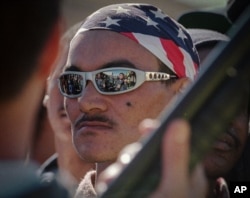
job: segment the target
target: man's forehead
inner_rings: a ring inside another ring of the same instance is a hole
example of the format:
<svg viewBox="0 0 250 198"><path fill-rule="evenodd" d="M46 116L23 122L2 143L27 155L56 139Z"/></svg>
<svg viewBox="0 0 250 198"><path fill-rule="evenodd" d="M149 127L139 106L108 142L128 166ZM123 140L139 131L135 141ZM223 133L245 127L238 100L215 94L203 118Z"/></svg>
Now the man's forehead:
<svg viewBox="0 0 250 198"><path fill-rule="evenodd" d="M100 68L100 69L111 68L118 67L131 68L136 69L136 67L133 63L126 60L118 60L116 61L109 62L105 64L103 64ZM76 65L66 65L64 70L67 71L79 71L80 69L81 68Z"/></svg>
<svg viewBox="0 0 250 198"><path fill-rule="evenodd" d="M107 64L111 65L112 64L117 65L118 61L119 63L124 62L131 63L132 67L138 67L136 66L147 67L144 69L149 69L148 65L150 64L153 66L158 64L158 59L153 54L143 47L132 40L118 33L106 30L90 30L92 31L87 31L82 34L76 36L71 42L67 64L68 65L75 65L80 66L84 64L88 65L92 65L94 67L98 65L99 68L107 65ZM137 69L142 69L141 67Z"/></svg>

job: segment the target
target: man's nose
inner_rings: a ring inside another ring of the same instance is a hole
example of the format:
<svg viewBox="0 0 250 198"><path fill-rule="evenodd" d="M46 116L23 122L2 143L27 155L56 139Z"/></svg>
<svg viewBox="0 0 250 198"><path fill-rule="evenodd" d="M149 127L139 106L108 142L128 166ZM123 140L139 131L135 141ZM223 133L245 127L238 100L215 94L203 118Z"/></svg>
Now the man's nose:
<svg viewBox="0 0 250 198"><path fill-rule="evenodd" d="M91 81L87 81L86 84L85 88L83 90L82 94L78 99L79 104L80 106L80 110L85 113L89 113L93 111L106 111L107 109L107 104L105 100L105 97L97 91L95 87Z"/></svg>

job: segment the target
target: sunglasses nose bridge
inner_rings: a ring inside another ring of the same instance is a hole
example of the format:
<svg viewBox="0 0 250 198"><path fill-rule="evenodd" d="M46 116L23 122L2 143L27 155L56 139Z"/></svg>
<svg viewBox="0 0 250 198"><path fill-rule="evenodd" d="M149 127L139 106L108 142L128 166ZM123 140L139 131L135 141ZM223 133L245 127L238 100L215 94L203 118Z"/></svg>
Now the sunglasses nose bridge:
<svg viewBox="0 0 250 198"><path fill-rule="evenodd" d="M94 83L93 80L92 73L93 72L86 72L85 74L84 83L84 87L85 89L89 81L92 81L92 83Z"/></svg>
<svg viewBox="0 0 250 198"><path fill-rule="evenodd" d="M87 72L85 73L84 84L84 88L86 88L89 83L90 82L91 82L94 88L97 89L95 80L94 75L92 72ZM98 90L97 90L98 92L100 91Z"/></svg>

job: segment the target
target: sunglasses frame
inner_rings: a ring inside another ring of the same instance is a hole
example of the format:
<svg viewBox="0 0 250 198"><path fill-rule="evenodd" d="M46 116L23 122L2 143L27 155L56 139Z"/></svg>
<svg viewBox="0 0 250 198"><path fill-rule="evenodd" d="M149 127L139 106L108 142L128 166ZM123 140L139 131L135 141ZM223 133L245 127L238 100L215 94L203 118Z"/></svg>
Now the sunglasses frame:
<svg viewBox="0 0 250 198"><path fill-rule="evenodd" d="M132 91L136 89L141 86L144 82L149 81L164 81L168 80L172 78L177 78L177 76L176 75L172 75L162 72L144 71L132 68L120 67L114 67L112 68L108 68L97 70L91 72L71 71L66 71L61 74L58 79L58 86L62 95L68 98L77 98L81 96L84 90L84 88L82 90L79 94L69 95L63 92L61 87L60 78L66 75L72 74L76 74L81 76L83 80L82 87L87 87L86 86L88 80L92 82L94 86L98 93L105 95L116 95L121 94ZM133 71L136 75L136 82L134 87L126 90L114 92L105 92L100 90L96 82L96 75L103 72L109 72L113 70L116 70L120 72L120 73L124 71L124 72Z"/></svg>

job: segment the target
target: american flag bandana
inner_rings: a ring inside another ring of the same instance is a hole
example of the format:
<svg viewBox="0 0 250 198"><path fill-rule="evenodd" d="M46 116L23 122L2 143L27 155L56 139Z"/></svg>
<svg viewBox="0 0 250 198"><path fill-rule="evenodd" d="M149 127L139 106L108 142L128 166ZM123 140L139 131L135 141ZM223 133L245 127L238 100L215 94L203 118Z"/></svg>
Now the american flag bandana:
<svg viewBox="0 0 250 198"><path fill-rule="evenodd" d="M98 10L88 17L86 19L81 26L75 36L89 30L103 29L117 32L129 38L143 46L160 60L179 77L189 77L192 81L196 75L199 62L198 54L190 36L183 26L178 23L159 9L149 4L135 4L127 3L125 4L115 4L104 7Z"/></svg>

